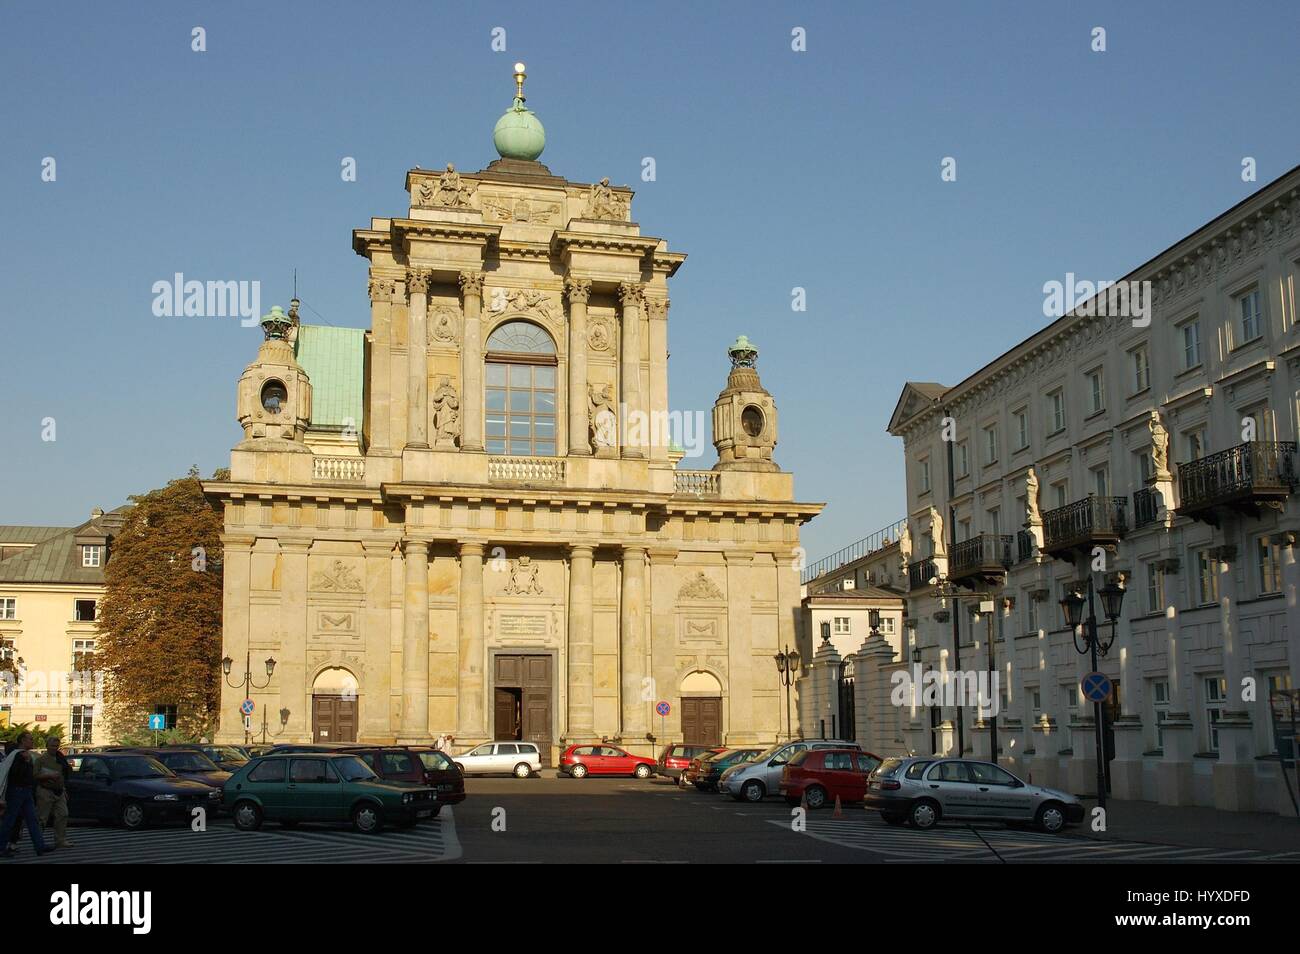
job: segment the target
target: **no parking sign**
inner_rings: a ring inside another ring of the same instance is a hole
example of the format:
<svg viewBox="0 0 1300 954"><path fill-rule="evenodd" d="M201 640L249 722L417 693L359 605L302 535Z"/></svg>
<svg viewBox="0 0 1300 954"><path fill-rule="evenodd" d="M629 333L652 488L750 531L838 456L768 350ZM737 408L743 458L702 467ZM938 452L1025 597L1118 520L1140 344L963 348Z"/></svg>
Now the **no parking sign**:
<svg viewBox="0 0 1300 954"><path fill-rule="evenodd" d="M667 717L671 711L671 705L666 701L659 701L656 706L656 712L662 717Z"/></svg>

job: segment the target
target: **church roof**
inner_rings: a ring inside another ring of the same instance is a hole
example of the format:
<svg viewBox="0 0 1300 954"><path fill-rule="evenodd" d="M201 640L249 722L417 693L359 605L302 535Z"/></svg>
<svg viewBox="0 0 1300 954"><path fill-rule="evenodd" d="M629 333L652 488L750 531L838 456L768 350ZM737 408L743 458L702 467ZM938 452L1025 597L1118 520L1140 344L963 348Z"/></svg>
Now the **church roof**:
<svg viewBox="0 0 1300 954"><path fill-rule="evenodd" d="M362 425L364 410L363 401L365 330L356 328L321 326L301 324L298 329L295 345L295 358L308 376L312 387L312 428L343 428L349 424L359 430Z"/></svg>

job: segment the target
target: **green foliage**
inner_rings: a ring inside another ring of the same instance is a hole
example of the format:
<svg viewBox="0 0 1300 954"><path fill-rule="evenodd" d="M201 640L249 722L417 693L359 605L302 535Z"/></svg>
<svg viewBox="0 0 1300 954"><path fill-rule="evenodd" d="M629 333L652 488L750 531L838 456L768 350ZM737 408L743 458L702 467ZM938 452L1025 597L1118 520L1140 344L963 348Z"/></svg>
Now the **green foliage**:
<svg viewBox="0 0 1300 954"><path fill-rule="evenodd" d="M157 745L192 744L206 740L199 734L178 729L170 729L155 733L147 730L140 730L123 734L118 737L118 744L129 746L150 747Z"/></svg>
<svg viewBox="0 0 1300 954"><path fill-rule="evenodd" d="M52 735L57 737L64 742L68 742L68 735L63 724L44 725L40 724L30 724L25 722L6 725L0 729L0 742L9 742L16 741L23 732L30 731L33 735L36 747L41 749L45 746L47 738Z"/></svg>

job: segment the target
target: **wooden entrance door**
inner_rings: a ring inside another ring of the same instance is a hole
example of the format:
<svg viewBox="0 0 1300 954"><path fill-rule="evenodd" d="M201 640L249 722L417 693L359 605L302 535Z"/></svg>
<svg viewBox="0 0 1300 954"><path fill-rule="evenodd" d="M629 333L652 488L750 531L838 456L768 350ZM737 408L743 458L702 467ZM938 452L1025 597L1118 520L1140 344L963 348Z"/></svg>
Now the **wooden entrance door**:
<svg viewBox="0 0 1300 954"><path fill-rule="evenodd" d="M494 702L494 737L500 739L516 739L536 743L544 766L549 764L552 741L553 665L552 656L546 655L500 654L495 657Z"/></svg>
<svg viewBox="0 0 1300 954"><path fill-rule="evenodd" d="M313 736L316 743L355 742L357 729L357 698L337 695L312 695L312 714Z"/></svg>
<svg viewBox="0 0 1300 954"><path fill-rule="evenodd" d="M686 697L681 700L683 742L687 744L709 746L721 745L722 701L720 697Z"/></svg>

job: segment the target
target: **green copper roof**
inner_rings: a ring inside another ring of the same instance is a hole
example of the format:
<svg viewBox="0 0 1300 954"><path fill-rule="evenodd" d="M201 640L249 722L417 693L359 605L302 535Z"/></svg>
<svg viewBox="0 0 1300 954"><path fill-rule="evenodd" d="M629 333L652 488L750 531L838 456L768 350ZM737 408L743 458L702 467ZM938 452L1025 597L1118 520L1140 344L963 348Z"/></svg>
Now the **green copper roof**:
<svg viewBox="0 0 1300 954"><path fill-rule="evenodd" d="M349 423L359 430L363 422L364 329L306 325L299 325L295 346L296 360L309 377L312 387L312 427L341 428Z"/></svg>
<svg viewBox="0 0 1300 954"><path fill-rule="evenodd" d="M495 147L501 157L506 159L535 160L543 153L545 145L545 134L544 127L533 112L525 107L521 99L516 98L513 105L495 124L493 138Z"/></svg>

